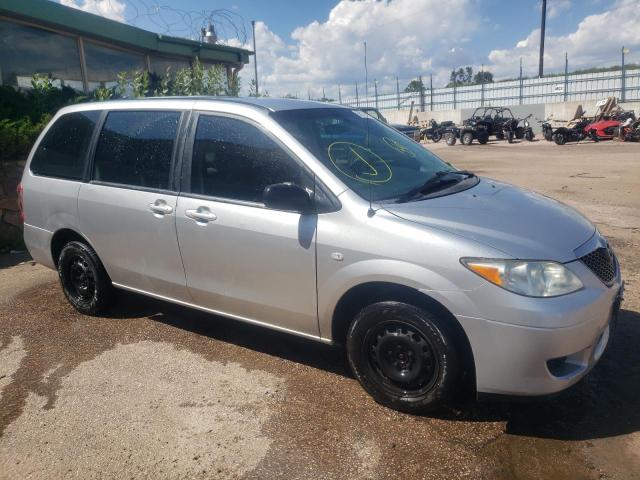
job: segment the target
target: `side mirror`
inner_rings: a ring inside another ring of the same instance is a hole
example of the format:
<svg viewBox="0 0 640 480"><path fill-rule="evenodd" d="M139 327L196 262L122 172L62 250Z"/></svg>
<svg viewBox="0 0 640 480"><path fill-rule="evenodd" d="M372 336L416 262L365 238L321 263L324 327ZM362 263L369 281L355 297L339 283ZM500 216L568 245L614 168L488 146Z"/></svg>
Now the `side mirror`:
<svg viewBox="0 0 640 480"><path fill-rule="evenodd" d="M301 213L311 213L313 209L313 203L309 194L306 190L299 186L291 183L279 183L270 185L264 189L263 196L263 202L266 207L278 210L289 211Z"/></svg>

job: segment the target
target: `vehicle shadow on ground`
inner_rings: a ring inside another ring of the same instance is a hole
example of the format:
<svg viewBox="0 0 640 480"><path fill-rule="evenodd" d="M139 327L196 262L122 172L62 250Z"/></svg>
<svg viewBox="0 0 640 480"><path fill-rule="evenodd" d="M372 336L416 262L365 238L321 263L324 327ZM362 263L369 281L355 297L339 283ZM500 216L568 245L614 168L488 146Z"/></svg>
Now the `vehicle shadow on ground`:
<svg viewBox="0 0 640 480"><path fill-rule="evenodd" d="M640 410L639 406L640 392L640 349L637 344L640 337L640 313L628 310L622 310L612 339L603 358L587 377L571 388L553 397L521 400L504 400L494 399L456 406L454 413L444 413L440 418L462 421L506 421L506 433L516 435L563 440L585 440L615 436L640 431Z"/></svg>
<svg viewBox="0 0 640 480"><path fill-rule="evenodd" d="M31 261L32 259L28 252L22 252L18 253L6 253L0 254L0 269L12 267L19 264L27 261Z"/></svg>
<svg viewBox="0 0 640 480"><path fill-rule="evenodd" d="M107 316L114 318L135 318L146 317L159 322L217 340L269 355L274 356L346 377L351 376L343 349L256 325L250 324L166 302L128 292L117 292L120 297Z"/></svg>
<svg viewBox="0 0 640 480"><path fill-rule="evenodd" d="M445 420L469 422L506 422L506 432L515 435L564 440L584 440L609 437L640 431L640 409L637 402L640 397L640 349L637 345L640 334L640 313L622 309L614 335L602 360L585 379L570 389L553 397L518 401L511 399L495 399L479 401L460 401L428 416ZM121 297L108 316L115 318L137 318L144 317L200 335L346 377L351 378L344 350L340 348L187 308L122 291Z"/></svg>

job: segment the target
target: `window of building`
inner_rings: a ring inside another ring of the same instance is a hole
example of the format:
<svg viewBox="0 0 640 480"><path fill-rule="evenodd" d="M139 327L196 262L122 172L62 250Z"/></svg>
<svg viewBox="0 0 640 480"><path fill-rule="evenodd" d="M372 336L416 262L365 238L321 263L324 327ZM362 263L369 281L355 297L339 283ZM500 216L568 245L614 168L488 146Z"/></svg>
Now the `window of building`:
<svg viewBox="0 0 640 480"><path fill-rule="evenodd" d="M87 77L89 90L93 90L100 86L110 87L116 85L117 81L117 75L120 71L129 73L140 70L146 70L145 60L142 54L115 49L93 43L89 41L85 40L84 45L85 58L87 71Z"/></svg>
<svg viewBox="0 0 640 480"><path fill-rule="evenodd" d="M187 58L183 59L175 59L166 57L154 56L150 57L151 72L161 76L166 74L168 69L170 76L174 76L177 71L184 68L189 68L190 66L189 60Z"/></svg>
<svg viewBox="0 0 640 480"><path fill-rule="evenodd" d="M231 118L203 115L199 117L194 143L191 179L191 192L215 197L262 203L263 193L266 186L283 182L289 182L308 188L312 185L310 177L278 144L258 128L243 121Z"/></svg>
<svg viewBox="0 0 640 480"><path fill-rule="evenodd" d="M83 177L87 152L96 123L100 115L99 111L71 113L61 116L51 127L39 145L35 153L30 166L32 172L37 175L48 176L68 179L79 180Z"/></svg>
<svg viewBox="0 0 640 480"><path fill-rule="evenodd" d="M108 115L97 143L94 162L94 180L112 183L156 189L169 189L172 154L181 113L173 111L112 111Z"/></svg>
<svg viewBox="0 0 640 480"><path fill-rule="evenodd" d="M55 33L49 31L0 19L0 83L26 88L31 88L31 78L34 73L48 74L61 83L79 90L83 89L81 70L76 38Z"/></svg>

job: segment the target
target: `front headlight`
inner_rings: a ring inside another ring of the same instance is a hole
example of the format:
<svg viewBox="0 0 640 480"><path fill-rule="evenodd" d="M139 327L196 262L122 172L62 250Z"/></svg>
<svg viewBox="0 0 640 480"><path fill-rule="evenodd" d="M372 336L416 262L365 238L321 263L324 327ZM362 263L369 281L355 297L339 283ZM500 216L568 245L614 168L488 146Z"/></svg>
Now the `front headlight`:
<svg viewBox="0 0 640 480"><path fill-rule="evenodd" d="M487 280L507 290L518 294L535 297L552 297L567 294L582 289L583 285L579 278L563 265L559 263L550 261L533 261L469 258L461 258L461 263L470 270Z"/></svg>

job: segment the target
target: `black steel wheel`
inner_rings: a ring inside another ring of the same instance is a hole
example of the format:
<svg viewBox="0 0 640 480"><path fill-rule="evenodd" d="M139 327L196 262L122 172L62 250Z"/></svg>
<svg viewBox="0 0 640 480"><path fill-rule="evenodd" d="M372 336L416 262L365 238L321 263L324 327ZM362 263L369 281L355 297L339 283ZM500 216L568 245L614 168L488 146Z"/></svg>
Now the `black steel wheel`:
<svg viewBox="0 0 640 480"><path fill-rule="evenodd" d="M377 402L397 410L412 413L419 413L435 408L450 398L458 386L462 374L459 354L452 329L443 321L425 310L401 302L381 302L366 307L354 319L347 336L347 350L350 365L355 376Z"/></svg>
<svg viewBox="0 0 640 480"><path fill-rule="evenodd" d="M438 131L437 131L432 134L432 141L435 143L439 142L442 138L442 133Z"/></svg>
<svg viewBox="0 0 640 480"><path fill-rule="evenodd" d="M112 284L102 264L94 251L84 243L76 241L71 241L63 248L58 259L58 272L62 287L67 299L79 312L89 315L95 315L103 311L109 305L112 295Z"/></svg>

